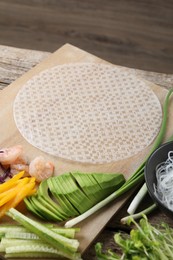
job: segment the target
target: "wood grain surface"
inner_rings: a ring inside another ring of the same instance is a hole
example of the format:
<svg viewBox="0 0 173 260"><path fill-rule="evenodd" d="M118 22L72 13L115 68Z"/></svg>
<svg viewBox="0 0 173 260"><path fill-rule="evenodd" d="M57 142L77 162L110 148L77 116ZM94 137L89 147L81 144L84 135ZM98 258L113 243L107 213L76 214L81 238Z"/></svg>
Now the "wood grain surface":
<svg viewBox="0 0 173 260"><path fill-rule="evenodd" d="M32 49L48 51L54 51L67 42L83 49L115 64L124 66L153 71L172 73L173 53L173 1L169 0L162 1L162 0L141 1L133 0L107 0L89 0L85 1L75 0L30 0L0 0L0 32L1 30L0 44Z"/></svg>
<svg viewBox="0 0 173 260"><path fill-rule="evenodd" d="M5 90L6 86L11 83L16 79L21 76L28 70L37 64L42 61L50 55L49 53L40 52L36 51L24 50L10 47L0 46L0 61L1 59L0 68L0 84L1 88ZM126 211L129 201L121 209L111 220L94 241L92 245L88 248L83 257L83 259L96 259L95 254L94 246L97 241L104 242L104 248L109 248L116 249L116 246L113 241L113 234L118 230L128 230L128 227L120 225L120 221L121 217L127 215ZM144 71L129 69L134 73L138 73L146 79L149 79L154 82L161 85L165 92L165 90L170 88L172 80L172 75L167 74L156 73ZM149 215L150 221L155 224L159 224L161 221L165 221L173 226L173 221L158 210ZM152 201L148 196L142 206L143 207Z"/></svg>

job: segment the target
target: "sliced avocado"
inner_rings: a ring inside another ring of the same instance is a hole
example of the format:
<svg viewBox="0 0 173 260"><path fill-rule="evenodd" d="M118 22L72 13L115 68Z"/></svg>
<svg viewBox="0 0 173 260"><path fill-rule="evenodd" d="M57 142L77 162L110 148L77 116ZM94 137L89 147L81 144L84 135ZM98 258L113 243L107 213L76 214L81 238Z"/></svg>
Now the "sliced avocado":
<svg viewBox="0 0 173 260"><path fill-rule="evenodd" d="M77 185L72 175L70 174L63 174L62 177L62 182L61 182L64 193L65 196L80 213L80 214L84 212L91 207L92 207L93 203L92 200L89 199L83 191L80 186Z"/></svg>
<svg viewBox="0 0 173 260"><path fill-rule="evenodd" d="M99 184L100 185L102 189L108 189L106 188L110 189L112 186L114 191L115 190L122 186L125 182L125 176L124 178L123 174L119 173L106 173L108 174L100 173L92 173L92 175Z"/></svg>
<svg viewBox="0 0 173 260"><path fill-rule="evenodd" d="M67 219L68 216L63 210L59 204L58 201L56 203L54 199L49 196L49 189L48 185L47 180L45 180L40 183L38 191L38 195L44 197L45 201L54 208L55 211L58 212L58 215L61 216L62 219Z"/></svg>
<svg viewBox="0 0 173 260"><path fill-rule="evenodd" d="M92 175L99 184L101 186L102 192L100 196L101 196L101 199L103 199L108 196L119 188L125 183L125 179L123 175L124 174L118 173L109 173L105 175L104 173L93 173Z"/></svg>
<svg viewBox="0 0 173 260"><path fill-rule="evenodd" d="M37 210L35 207L35 204L34 206L31 200L31 198L32 196L25 198L24 201L27 208L27 209L39 217L43 219L45 219Z"/></svg>
<svg viewBox="0 0 173 260"><path fill-rule="evenodd" d="M34 196L33 195L31 199L33 204L34 206L35 204L35 207L39 213L44 219L57 221L58 220L56 215L50 210L41 203L40 202L38 199L37 195Z"/></svg>
<svg viewBox="0 0 173 260"><path fill-rule="evenodd" d="M62 221L66 219L64 218L63 218L59 211L53 207L52 206L52 205L47 202L43 196L39 196L38 194L37 199L37 201L43 206L54 214L54 218L56 216L57 221ZM46 215L46 211L45 209L45 213ZM57 207L58 209L58 206ZM45 217L46 219L46 216Z"/></svg>
<svg viewBox="0 0 173 260"><path fill-rule="evenodd" d="M101 188L97 182L90 174L77 172L73 172L72 174L78 184L85 193L90 200L92 200L94 206L100 199L100 196Z"/></svg>
<svg viewBox="0 0 173 260"><path fill-rule="evenodd" d="M56 198L64 212L68 215L68 218L71 217L79 215L79 213L66 198L63 193L61 185L61 174L60 176L52 177L48 179L48 186L52 195Z"/></svg>
<svg viewBox="0 0 173 260"><path fill-rule="evenodd" d="M85 193L86 193L88 197L92 198L96 205L96 203L97 203L109 195L123 185L125 181L123 174L119 173L85 173L75 172L71 174L73 175L73 176L82 188Z"/></svg>
<svg viewBox="0 0 173 260"><path fill-rule="evenodd" d="M83 213L96 204L108 196L115 191L124 184L125 180L123 174L119 173L93 173L70 172L57 176L51 177L46 180L41 182L36 195L33 195L24 200L25 201L27 208L38 216L45 219L58 221L62 221L72 217L78 216L78 215Z"/></svg>

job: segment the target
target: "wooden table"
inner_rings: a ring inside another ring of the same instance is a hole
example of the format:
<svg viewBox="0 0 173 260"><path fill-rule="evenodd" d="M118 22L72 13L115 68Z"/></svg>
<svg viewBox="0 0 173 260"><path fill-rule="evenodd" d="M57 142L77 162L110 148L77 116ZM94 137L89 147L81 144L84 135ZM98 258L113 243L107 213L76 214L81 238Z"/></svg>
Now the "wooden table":
<svg viewBox="0 0 173 260"><path fill-rule="evenodd" d="M21 49L5 46L0 46L0 92L11 83L21 76L26 72L49 56L51 54L47 52L36 51L32 50ZM115 249L116 247L113 241L113 234L118 230L128 230L129 228L120 224L120 218L127 215L126 211L129 203L129 201L112 219L107 225L87 251L86 251L82 259L96 259L95 255L94 246L97 241L104 243L104 248L110 248ZM157 84L163 88L168 89L172 86L173 78L173 74L164 74L134 69L128 68L128 70L138 75L139 75L145 79ZM164 215L158 208L154 212L149 215L150 222L154 224L159 224L162 220L173 226L173 220ZM148 195L144 200L143 207L144 207L150 204L151 200Z"/></svg>

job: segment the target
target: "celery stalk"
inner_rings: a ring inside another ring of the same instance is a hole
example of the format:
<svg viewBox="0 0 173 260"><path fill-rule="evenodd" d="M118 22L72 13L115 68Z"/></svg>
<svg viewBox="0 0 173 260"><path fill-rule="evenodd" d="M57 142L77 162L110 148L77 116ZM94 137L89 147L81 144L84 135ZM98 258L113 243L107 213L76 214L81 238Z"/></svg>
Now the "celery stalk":
<svg viewBox="0 0 173 260"><path fill-rule="evenodd" d="M44 241L55 248L55 249L59 250L65 254L70 259L75 259L77 250L78 250L79 244L78 240L74 239L70 239L56 233L42 224L38 222L27 217L12 207L6 214L10 217L11 217L26 228L32 232L36 234Z"/></svg>

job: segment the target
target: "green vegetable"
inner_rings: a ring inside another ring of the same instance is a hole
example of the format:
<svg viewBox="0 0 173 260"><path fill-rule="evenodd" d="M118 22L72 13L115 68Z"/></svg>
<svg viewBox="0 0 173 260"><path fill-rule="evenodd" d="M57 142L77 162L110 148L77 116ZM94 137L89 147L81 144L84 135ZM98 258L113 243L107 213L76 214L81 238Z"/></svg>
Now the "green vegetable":
<svg viewBox="0 0 173 260"><path fill-rule="evenodd" d="M122 224L127 224L131 218L136 219L140 219L143 215L144 214L146 215L153 211L153 210L157 208L157 206L154 202L153 204L141 211L137 213L134 213L125 217L122 218L121 221Z"/></svg>
<svg viewBox="0 0 173 260"><path fill-rule="evenodd" d="M27 217L12 207L6 214L10 217L11 217L31 232L32 232L38 236L47 247L46 252L49 253L58 254L64 256L69 259L80 259L80 255L77 251L79 246L79 244L78 240L65 237L61 235L40 223ZM38 247L44 248L40 245L36 246L31 246L31 250L28 248L25 252L25 247L21 245L21 248L20 246L16 246L17 249L10 249L6 250L7 254L27 252L38 252ZM52 252L50 248L54 248L52 250Z"/></svg>
<svg viewBox="0 0 173 260"><path fill-rule="evenodd" d="M162 123L159 134L158 135L149 154L148 155L140 166L124 184L117 190L94 206L84 213L77 217L71 220L66 222L65 226L67 227L71 227L82 221L112 201L119 197L131 189L144 182L144 170L145 164L148 158L151 154L162 142L166 131L167 119L168 111L169 99L173 92L173 88L171 89L170 89L166 97L163 108L163 116Z"/></svg>
<svg viewBox="0 0 173 260"><path fill-rule="evenodd" d="M139 204L143 198L144 198L148 191L146 185L146 183L144 183L141 188L140 188L138 192L131 202L127 210L127 211L130 215L134 214L136 210L139 205Z"/></svg>
<svg viewBox="0 0 173 260"><path fill-rule="evenodd" d="M146 260L168 260L173 259L173 230L167 224L163 223L161 226L157 227L152 226L148 221L147 217L144 214L142 219L141 219L139 224L131 217L131 221L136 227L131 230L130 235L127 234L123 235L119 233L115 234L114 237L115 242L120 248L122 252L122 255L119 255L109 250L105 253L102 252L102 243L97 243L95 247L96 251L97 259L100 260Z"/></svg>
<svg viewBox="0 0 173 260"><path fill-rule="evenodd" d="M55 214L58 214L60 220L63 220L69 217L67 216L69 215L65 214L65 213L58 204L58 203L54 202L56 201L54 197L54 201L50 196L50 194L47 180L43 181L42 181L39 186L38 192L38 196L39 198L43 198L46 204L50 206L48 208L53 212L55 212Z"/></svg>
<svg viewBox="0 0 173 260"><path fill-rule="evenodd" d="M61 221L66 220L71 217L77 216L83 213L89 209L97 203L109 195L120 187L125 183L125 179L123 174L117 173L88 173L72 172L49 178L41 183L38 189L37 194L29 197L24 200L28 209L38 216L44 219L56 221Z"/></svg>
<svg viewBox="0 0 173 260"><path fill-rule="evenodd" d="M67 257L68 259L68 255L40 240L24 239L25 240L20 239L16 239L2 238L0 246L0 252L5 253L5 257L10 258L18 258L20 254L21 259L27 256L28 257L37 257L38 253L39 254L39 258L44 258L49 256L50 258L54 258L56 257L58 259L62 257ZM76 256L74 259L82 259Z"/></svg>
<svg viewBox="0 0 173 260"><path fill-rule="evenodd" d="M1 241L0 242L0 252L4 253L5 257L12 258L16 258L33 257L38 258L36 257L43 258L60 258L60 256L66 257L67 256L68 257L65 253L58 250L51 246L47 243L40 239L38 235L29 231L24 227L20 225L12 225L8 224L10 225L1 225L0 228ZM80 228L71 228L69 229L48 224L46 224L46 226L55 232L69 238L74 238L77 231L78 233L79 229ZM78 260L78 255L77 252L75 258L77 258Z"/></svg>
<svg viewBox="0 0 173 260"><path fill-rule="evenodd" d="M1 223L0 228L0 237L13 238L29 239L29 237L32 239L38 239L39 237L35 234L31 232L27 229L24 227L20 225L10 225L12 224L6 225L2 225ZM69 238L74 238L77 232L81 231L80 230L79 228L67 228L61 227L46 223L44 226L50 229L56 233L57 233Z"/></svg>

